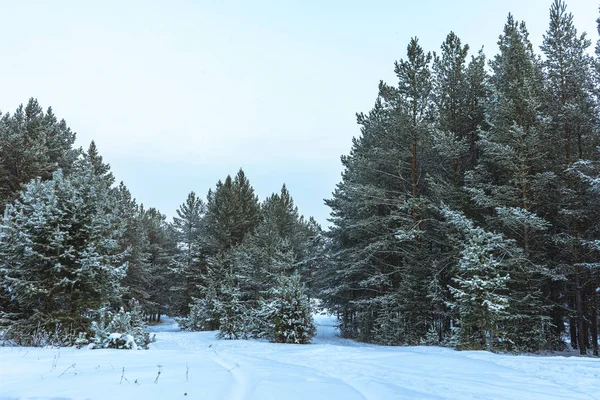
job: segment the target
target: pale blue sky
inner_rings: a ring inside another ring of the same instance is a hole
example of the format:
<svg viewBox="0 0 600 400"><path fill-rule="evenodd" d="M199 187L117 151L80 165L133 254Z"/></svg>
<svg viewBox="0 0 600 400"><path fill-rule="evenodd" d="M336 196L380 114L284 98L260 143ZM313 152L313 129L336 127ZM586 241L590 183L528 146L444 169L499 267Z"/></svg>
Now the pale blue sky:
<svg viewBox="0 0 600 400"><path fill-rule="evenodd" d="M372 108L380 78L394 84L393 62L403 57L410 37L417 36L425 50L436 51L451 29L475 51L483 45L488 58L496 53L496 42L509 12L527 23L534 45L540 44L548 22L549 0L431 1L239 1L106 1L92 3L84 1L0 1L0 36L2 40L0 110L11 112L30 97L36 97L44 108L51 105L78 135L77 144L86 147L93 138L118 179L125 182L139 202L158 208L170 217L192 189L202 196L219 180L243 167L261 199L287 184L303 215L313 215L325 226L329 211L323 204L339 181L342 168L338 158L349 151L352 137L359 134L354 113ZM567 0L579 31L586 31L594 43L598 38L595 21L598 16L598 0Z"/></svg>

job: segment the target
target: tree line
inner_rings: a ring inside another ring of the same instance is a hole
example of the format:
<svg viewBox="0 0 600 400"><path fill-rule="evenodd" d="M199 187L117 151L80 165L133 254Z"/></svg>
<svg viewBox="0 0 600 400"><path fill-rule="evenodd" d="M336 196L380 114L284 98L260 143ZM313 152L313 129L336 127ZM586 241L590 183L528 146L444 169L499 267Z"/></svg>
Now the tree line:
<svg viewBox="0 0 600 400"><path fill-rule="evenodd" d="M314 334L307 289L314 266L313 254L318 253L320 228L314 219L301 216L286 186L260 202L243 171L218 183L208 192L205 202L192 191L178 210L172 223L156 209L138 204L122 181L118 184L93 141L86 151L74 148L75 135L63 121L58 122L50 108L45 112L34 98L25 106L0 117L1 206L5 211L0 226L0 328L3 338L18 344L89 344L121 348L134 346L124 338L122 343L113 343L111 333L128 333L142 342L135 345L147 346L150 338L139 329L144 322L157 322L165 314L181 318L182 327L193 330L220 329L220 336L230 338L260 337L280 342L308 343ZM120 332L109 332L119 326Z"/></svg>
<svg viewBox="0 0 600 400"><path fill-rule="evenodd" d="M165 314L178 317L184 329L218 330L220 338L264 338L278 342L308 343L315 334L310 308L316 301L339 316L341 336L383 345L442 345L465 349L529 352L564 349L567 342L582 354L598 354L600 277L600 41L591 56L591 41L577 31L563 1L555 0L550 9L550 22L538 54L530 41L526 25L509 15L498 41L499 53L488 60L481 49L474 53L451 31L437 52L425 52L417 38L410 39L405 57L394 64L397 85L381 82L373 110L356 115L361 131L348 155L342 156L343 178L325 204L331 208L331 228L325 232L312 218L303 218L286 187L260 202L243 170L218 182L204 199L191 192L171 222L157 210L139 205L123 183L117 183L93 142L86 151L74 148L75 134L49 110L44 111L34 99L11 114L0 115L0 207L5 208L0 228L0 330L18 343L31 344L36 332L45 332L71 344L98 330L99 318L110 309L135 309L135 321L143 314L151 323Z"/></svg>
<svg viewBox="0 0 600 400"><path fill-rule="evenodd" d="M600 61L600 43L595 47L596 58L589 53L591 41L577 32L564 1L554 0L550 10L550 23L538 55L531 43L525 24L509 16L498 41L499 53L487 61L481 50L470 55L470 48L451 32L437 53L424 52L416 37L410 41L405 58L395 63L397 86L381 82L375 105L369 113L356 115L362 134L354 140L350 154L342 157L343 177L328 203L332 210L332 228L328 233L329 258L318 279L328 308L339 312L342 335L380 344L447 344L461 348L513 351L538 351L564 348L563 334L567 328L571 345L585 355L587 348L598 354L598 311L600 280Z"/></svg>

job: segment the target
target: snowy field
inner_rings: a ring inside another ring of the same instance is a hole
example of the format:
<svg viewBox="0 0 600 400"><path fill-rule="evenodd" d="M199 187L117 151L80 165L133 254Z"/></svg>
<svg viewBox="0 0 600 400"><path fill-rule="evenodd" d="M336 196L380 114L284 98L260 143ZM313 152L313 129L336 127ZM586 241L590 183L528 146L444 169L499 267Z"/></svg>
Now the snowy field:
<svg viewBox="0 0 600 400"><path fill-rule="evenodd" d="M238 400L245 399L326 400L439 399L600 399L600 359L572 357L560 357L496 355L484 352L460 352L436 347L385 347L362 344L336 337L331 317L317 316L318 334L312 345L285 345L254 341L232 341L216 340L213 332L179 332L176 323L170 319L150 329L157 333L157 340L148 351L17 348L0 347L0 399L213 399Z"/></svg>

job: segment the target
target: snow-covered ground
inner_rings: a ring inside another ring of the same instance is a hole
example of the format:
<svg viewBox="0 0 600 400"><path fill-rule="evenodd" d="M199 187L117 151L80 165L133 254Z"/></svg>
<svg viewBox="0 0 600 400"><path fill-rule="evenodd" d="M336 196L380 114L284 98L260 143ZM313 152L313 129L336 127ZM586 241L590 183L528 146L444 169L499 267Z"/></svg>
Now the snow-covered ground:
<svg viewBox="0 0 600 400"><path fill-rule="evenodd" d="M335 336L334 318L317 315L318 334L312 345L285 345L254 341L232 341L216 340L213 332L180 332L174 320L168 318L160 325L148 328L157 333L157 340L148 351L17 348L0 347L0 399L178 399L261 399L344 400L429 399L600 399L600 359L567 357L497 355L485 352L461 352L435 347L385 347L362 344Z"/></svg>

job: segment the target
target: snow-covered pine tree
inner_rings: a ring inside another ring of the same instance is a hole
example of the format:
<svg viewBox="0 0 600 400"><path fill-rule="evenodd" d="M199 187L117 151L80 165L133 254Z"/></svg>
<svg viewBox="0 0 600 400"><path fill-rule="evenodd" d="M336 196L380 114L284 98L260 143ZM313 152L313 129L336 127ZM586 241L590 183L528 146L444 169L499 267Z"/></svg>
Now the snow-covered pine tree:
<svg viewBox="0 0 600 400"><path fill-rule="evenodd" d="M535 55L524 23L515 21L510 14L498 43L501 52L489 62L493 73L490 79L491 95L486 103L488 130L480 131L478 145L481 156L475 169L467 173L466 182L479 214L484 221L484 229L491 232L496 231L503 233L507 238L514 239L518 247L522 248L529 263L521 263L519 268L511 271L511 315L513 319L510 324L514 329L511 338L514 347L522 350L535 351L547 346L547 341L539 342L540 333L547 330L548 308L542 301L541 289L548 276L545 247L548 237L548 222L545 218L541 204L552 183L552 176L546 173L549 162L545 148L543 108L543 78L539 58Z"/></svg>
<svg viewBox="0 0 600 400"><path fill-rule="evenodd" d="M461 214L444 210L449 223L461 231L465 237L458 261L457 275L453 279L450 289L453 297L450 307L457 308L462 335L461 348L494 350L498 345L498 340L502 339L501 326L510 312L509 308L509 291L507 284L510 278L511 263L514 257L510 250L514 248L514 243L503 238L501 234L487 232L481 228L475 227L471 221L467 219Z"/></svg>
<svg viewBox="0 0 600 400"><path fill-rule="evenodd" d="M581 300L584 305L585 320L589 321L581 332L577 326L577 335L571 330L572 335L577 338L577 343L588 343L594 355L599 355L599 344L600 281L600 227L597 222L600 218L600 160L595 161L583 160L574 163L568 171L574 185L581 198L581 207L579 211L578 227L580 232L577 243L578 249L576 262L574 266L581 276ZM578 346L581 352L583 346ZM597 150L600 154L600 146ZM587 337L589 328L589 340Z"/></svg>
<svg viewBox="0 0 600 400"><path fill-rule="evenodd" d="M228 290L228 286L237 287L238 281L233 274L232 249L220 253L216 256L209 258L205 269L198 278L199 283L195 288L196 295L189 304L189 311L185 317L181 318L180 323L183 329L196 331L209 330L215 330L219 329L224 305L230 298L223 292Z"/></svg>
<svg viewBox="0 0 600 400"><path fill-rule="evenodd" d="M574 299L569 301L572 311L570 320L572 337L571 345L585 355L588 332L586 321L592 319L595 311L586 306L586 299L593 297L594 285L590 270L581 265L590 260L586 240L592 239L590 232L597 223L588 217L590 209L589 187L581 182L576 171L584 164L591 165L600 161L596 146L600 145L598 107L594 91L593 68L594 59L586 52L592 42L579 34L573 24L573 15L567 12L566 5L562 0L555 0L550 9L550 23L541 47L545 55L544 68L547 95L545 101L549 118L547 130L547 151L552 161L549 170L555 180L545 199L544 205L552 225L552 245L549 252L553 256L549 260L558 279L550 283L548 292L555 304L564 303L564 297ZM558 335L562 333L563 307L556 306L553 313ZM564 286L564 276L568 279L568 286Z"/></svg>
<svg viewBox="0 0 600 400"><path fill-rule="evenodd" d="M217 306L219 318L219 331L216 338L223 339L248 339L248 330L250 311L247 306L247 303L242 299L243 294L237 285L235 277L227 273L222 279L223 281L218 299Z"/></svg>
<svg viewBox="0 0 600 400"><path fill-rule="evenodd" d="M600 98L600 38L597 42L595 49L596 59L595 58L596 74L596 80L597 84L596 87L598 88L597 93L597 94ZM596 19L597 25L597 30L600 37L600 17L598 17L597 21ZM600 5L599 7L599 12L600 10Z"/></svg>
<svg viewBox="0 0 600 400"><path fill-rule="evenodd" d="M271 295L280 282L281 276L290 276L295 273L301 274L303 280L310 277L314 254L310 251L320 245L315 238L319 229L318 225L312 220L306 221L299 213L288 190L284 185L280 193L269 196L260 207L259 221L253 230L246 233L241 242L233 244L228 248L223 249L215 256L207 255L205 271L200 274L196 297L190 304L190 311L181 324L187 329L200 330L220 329L219 337L229 338L264 337L269 332L267 317L261 313L262 304L271 301ZM229 201L234 208L235 195L231 195ZM220 203L220 209L227 209L225 200ZM225 182L220 190L234 184ZM227 191L220 194L221 201L225 198ZM211 229L218 231L224 227L215 226ZM211 204L218 204L215 198Z"/></svg>
<svg viewBox="0 0 600 400"><path fill-rule="evenodd" d="M236 265L241 289L244 294L245 301L250 314L249 327L249 332L252 336L265 338L269 331L269 319L263 311L263 305L273 299L273 291L280 283L281 276L290 276L299 272L295 254L289 241L281 238L276 231L267 229L268 225L261 224L252 237L261 241L250 241L251 246L240 246L236 252ZM256 254L258 263L251 261L248 257ZM250 254L243 255L244 249L250 250ZM264 236L257 236L262 232ZM245 257L246 261L240 263Z"/></svg>
<svg viewBox="0 0 600 400"><path fill-rule="evenodd" d="M332 208L332 226L329 236L332 252L331 259L320 272L320 279L327 283L327 287L320 295L329 309L341 315L341 331L343 336L378 342L378 338L373 336L382 298L395 297L409 329L401 343L419 342L431 325L431 305L423 295L427 290L435 246L424 233L431 221L426 176L430 168L432 115L430 57L419 45L417 39L412 39L407 49L407 59L396 62L395 71L399 81L397 88L380 83L380 95L373 110L367 115L358 114L358 123L362 126L360 137L354 139L350 155L341 157L345 170L332 198L325 203Z"/></svg>
<svg viewBox="0 0 600 400"><path fill-rule="evenodd" d="M411 327L407 324L408 318L405 318L402 311L403 307L396 293L391 293L386 296L382 296L377 299L378 311L374 316L374 321L370 322L374 325L373 334L374 341L381 345L390 346L401 345L407 342L406 338L411 335ZM367 315L367 320L371 319Z"/></svg>
<svg viewBox="0 0 600 400"><path fill-rule="evenodd" d="M432 150L436 161L428 169L427 180L432 204L438 205L443 203L453 209L463 210L469 214L473 213L469 194L464 189L464 178L465 172L473 169L477 161L478 150L477 146L478 130L485 126L483 103L488 93L486 82L485 56L481 50L467 62L469 46L464 44L452 31L441 46L441 53L434 56L433 69L434 124ZM452 333L450 321L453 311L447 307L447 301L450 296L448 288L456 272L454 264L448 264L448 260L457 256L457 247L446 245L448 233L444 224L434 223L429 225L428 234L435 245L436 253L431 262L431 272L427 277L427 297L431 303L433 311L433 325L429 328L438 331L437 345ZM425 341L432 343L431 332L427 332L430 337ZM439 213L435 212L437 221L440 217Z"/></svg>
<svg viewBox="0 0 600 400"><path fill-rule="evenodd" d="M237 304L229 304L230 301L237 302L241 297L239 286L239 279L232 260L234 248L242 243L255 229L260 219L260 205L253 189L241 168L235 178L227 177L224 182L218 181L215 191L209 190L207 197L206 212L202 220L198 248L201 254L199 279L191 291L190 296L197 299L190 303L190 307L195 307L194 314L198 314L198 308L205 294L216 292L219 303L217 312L221 321L227 325L224 329L222 337L232 338L238 335L233 331L239 327L235 310L242 309ZM187 320L195 318L188 314ZM217 275L221 270L224 275ZM229 276L225 281L224 276Z"/></svg>
<svg viewBox="0 0 600 400"><path fill-rule="evenodd" d="M318 245L315 238L320 228L313 220L306 221L299 213L289 192L284 184L280 193L269 196L261 205L261 221L255 230L234 250L235 264L234 269L240 278L241 286L245 292L245 297L250 300L258 300L264 292L272 286L276 278L282 273L289 275L297 271L301 275L305 284L310 284L315 255ZM293 258L294 262L282 266L280 259L285 258L284 253Z"/></svg>
<svg viewBox="0 0 600 400"><path fill-rule="evenodd" d="M300 275L296 273L290 276L280 275L277 280L275 285L269 290L267 297L261 300L259 313L261 317L265 322L264 330L261 336L267 338L273 342L280 343L309 344L316 333L316 328L313 321L312 312L307 294L306 294L304 285L302 284Z"/></svg>
<svg viewBox="0 0 600 400"><path fill-rule="evenodd" d="M591 301L597 312L592 314L592 340L593 354L597 356L600 355L599 347L600 337L600 274L600 269L596 268L596 278L595 301ZM597 111L597 115L600 115L600 38L597 43L595 52L596 56L595 62L597 74L596 75L597 101L596 107ZM595 198L596 200L600 199L600 172L598 172L590 185L592 189L592 193L596 194ZM597 29L600 37L600 16L596 21L598 25ZM598 224L596 224L596 235L600 235ZM597 127L597 131L600 132L600 120Z"/></svg>
<svg viewBox="0 0 600 400"><path fill-rule="evenodd" d="M139 302L133 299L127 303L126 308L121 306L118 311L114 312L108 308L103 308L97 311L91 326L91 334L89 339L82 335L78 338L77 346L81 346L89 344L94 348L132 349L132 350L145 349L156 339L146 329L147 325L145 315Z"/></svg>
<svg viewBox="0 0 600 400"><path fill-rule="evenodd" d="M275 268L274 261L283 244L283 240L272 226L267 224L261 223L252 234L247 237L244 242L232 249L230 253L231 254L232 270L243 293L244 300L253 304L248 307L253 308L257 307L257 302L265 292L272 286L277 275Z"/></svg>
<svg viewBox="0 0 600 400"><path fill-rule="evenodd" d="M124 230L123 222L116 219L113 210L117 206L114 194L105 180L97 175L88 158L83 158L77 164L69 178L64 177L61 170L54 173L51 180L42 181L38 178L26 185L15 203L8 205L0 227L0 270L2 285L11 296L18 312L10 322L9 331L11 336L20 343L29 344L36 329L48 332L62 332L58 340L65 343L74 341L78 332L87 332L90 327L89 311L97 308L120 295L120 282L125 274L127 266L123 261L124 254L119 247L119 242Z"/></svg>
<svg viewBox="0 0 600 400"><path fill-rule="evenodd" d="M217 330L220 325L220 311L219 307L221 303L217 295L217 289L213 281L209 281L206 287L200 287L200 297L192 299L189 305L189 311L186 317L179 320L180 325L184 330L197 331L204 331Z"/></svg>
<svg viewBox="0 0 600 400"><path fill-rule="evenodd" d="M166 217L153 208L145 209L142 205L138 205L122 182L118 187L110 189L115 198L116 204L112 211L114 219L120 221L126 229L118 243L128 267L126 276L121 282L121 301L112 304L113 308L126 305L133 300L139 303L142 310L153 321L163 314L171 301L170 293L167 288L171 275L171 268L177 251L176 247L175 234L170 225L166 223ZM83 158L89 164L95 175L108 187L112 187L115 179L108 164L104 163L96 145L93 140Z"/></svg>
<svg viewBox="0 0 600 400"><path fill-rule="evenodd" d="M312 277L312 270L314 266L314 259L319 245L316 239L320 232L320 227L313 218L307 220L299 212L290 193L284 183L279 194L274 193L261 204L261 224L267 230L273 231L276 236L288 243L291 248L298 263L296 268L302 274L304 284L310 285Z"/></svg>

